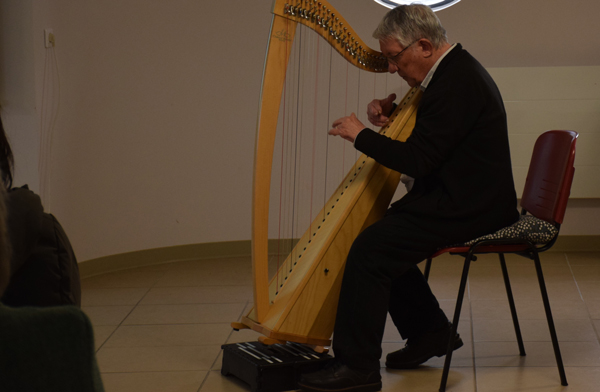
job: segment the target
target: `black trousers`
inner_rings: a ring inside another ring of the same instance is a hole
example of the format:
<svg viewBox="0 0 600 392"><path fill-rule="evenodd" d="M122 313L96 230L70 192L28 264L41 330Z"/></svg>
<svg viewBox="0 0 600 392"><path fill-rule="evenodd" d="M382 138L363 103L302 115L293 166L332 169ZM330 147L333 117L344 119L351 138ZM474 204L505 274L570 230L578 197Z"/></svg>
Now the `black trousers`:
<svg viewBox="0 0 600 392"><path fill-rule="evenodd" d="M443 326L448 320L417 265L442 246L447 245L448 238L435 234L423 227L417 218L404 214L388 214L382 219L366 229L357 237L352 246L347 259L338 306L332 346L335 356L350 367L367 370L376 370L380 368L381 346L388 310L395 325L404 339L415 337L427 331L433 331Z"/></svg>

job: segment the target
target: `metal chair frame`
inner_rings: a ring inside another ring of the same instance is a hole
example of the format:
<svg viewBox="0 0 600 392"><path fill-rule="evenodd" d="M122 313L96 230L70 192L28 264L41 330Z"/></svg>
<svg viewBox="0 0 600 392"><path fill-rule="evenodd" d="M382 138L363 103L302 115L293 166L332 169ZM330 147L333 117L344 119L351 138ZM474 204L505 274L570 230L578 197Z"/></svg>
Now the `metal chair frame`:
<svg viewBox="0 0 600 392"><path fill-rule="evenodd" d="M477 260L476 254L498 253L499 257L520 355L526 355L504 255L509 254L516 254L533 260L535 265L538 280L561 382L563 386L568 385L551 310L539 256L539 253L550 249L557 240L558 232L550 242L542 246L538 246L530 241L515 239L487 239L481 240L470 246L443 248L427 259L424 275L428 280L433 258L445 253L464 256L465 260L449 340L439 392L445 392L454 346L454 336L456 335L467 282L468 274L471 262ZM535 212L531 214L550 222L559 230L563 219L574 173L575 142L578 134L572 131L548 131L541 135L536 143L529 171L522 202L522 215L530 213L524 205L530 205ZM550 211L539 211L537 202L530 204L532 199L524 200L526 194L541 192L547 197L547 189L535 184L537 175L537 167L550 158L555 158L554 153L549 153L547 147L550 143L550 149L555 149L554 139L558 145L562 143L562 154L569 153L564 158L564 170L560 175L559 182ZM567 150L564 145L570 139L570 145Z"/></svg>

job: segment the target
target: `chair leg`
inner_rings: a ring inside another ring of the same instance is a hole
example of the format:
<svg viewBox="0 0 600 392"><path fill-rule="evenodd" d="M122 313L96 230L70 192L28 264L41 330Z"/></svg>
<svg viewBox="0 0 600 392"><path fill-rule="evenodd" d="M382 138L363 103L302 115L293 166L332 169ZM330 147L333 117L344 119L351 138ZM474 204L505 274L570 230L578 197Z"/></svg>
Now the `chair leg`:
<svg viewBox="0 0 600 392"><path fill-rule="evenodd" d="M552 342L556 359L558 369L561 381L561 385L566 386L568 385L558 341L556 333L548 297L540 261L538 253L534 251L533 253L536 270L544 306Z"/></svg>
<svg viewBox="0 0 600 392"><path fill-rule="evenodd" d="M432 262L432 258L428 258L426 262L424 273L425 280L428 281L428 279L430 272Z"/></svg>
<svg viewBox="0 0 600 392"><path fill-rule="evenodd" d="M444 364L443 372L439 391L444 392L446 387L452 355L454 350L454 338L456 335L465 292L469 269L472 257L470 253L465 257L465 261L457 298L457 301L453 318L452 327L450 333L450 337Z"/></svg>
<svg viewBox="0 0 600 392"><path fill-rule="evenodd" d="M518 344L519 350L521 357L526 355L525 351L521 332L513 296L509 278L504 255L505 254L499 253L500 262L505 285L510 309L515 331Z"/></svg>

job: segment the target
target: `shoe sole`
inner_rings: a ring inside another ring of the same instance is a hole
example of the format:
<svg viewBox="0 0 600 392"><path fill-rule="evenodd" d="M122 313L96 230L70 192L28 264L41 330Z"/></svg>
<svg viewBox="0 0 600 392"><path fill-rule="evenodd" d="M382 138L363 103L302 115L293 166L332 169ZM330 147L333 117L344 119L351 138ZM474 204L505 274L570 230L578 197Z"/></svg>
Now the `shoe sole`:
<svg viewBox="0 0 600 392"><path fill-rule="evenodd" d="M410 363L396 363L385 361L386 368L395 369L413 369L417 367L430 359L434 356L439 357L446 355L447 352L445 348L443 352L441 351L429 356L422 357L415 361ZM454 351L463 346L464 344L460 336L455 342L453 350Z"/></svg>
<svg viewBox="0 0 600 392"><path fill-rule="evenodd" d="M304 385L300 383L298 385L302 391L309 392L377 392L381 391L382 387L382 382L371 384L367 384L358 386L339 389L325 389Z"/></svg>

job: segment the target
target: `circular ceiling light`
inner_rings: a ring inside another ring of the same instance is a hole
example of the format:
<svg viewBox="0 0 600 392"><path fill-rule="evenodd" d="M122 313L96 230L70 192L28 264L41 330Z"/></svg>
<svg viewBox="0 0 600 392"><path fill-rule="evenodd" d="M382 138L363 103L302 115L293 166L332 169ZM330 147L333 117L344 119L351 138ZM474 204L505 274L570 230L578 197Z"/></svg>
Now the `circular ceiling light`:
<svg viewBox="0 0 600 392"><path fill-rule="evenodd" d="M438 11L449 7L459 2L461 0L376 0L374 1L388 8L394 8L399 5L403 5L407 4L416 3L423 4L428 6L434 11Z"/></svg>

